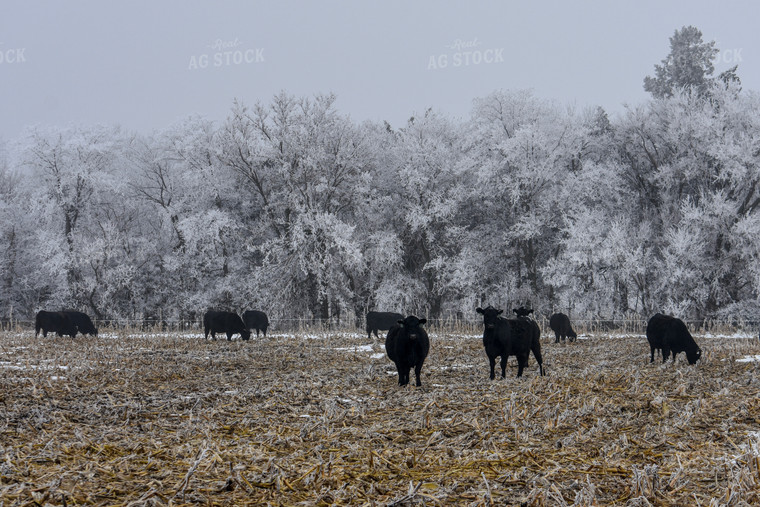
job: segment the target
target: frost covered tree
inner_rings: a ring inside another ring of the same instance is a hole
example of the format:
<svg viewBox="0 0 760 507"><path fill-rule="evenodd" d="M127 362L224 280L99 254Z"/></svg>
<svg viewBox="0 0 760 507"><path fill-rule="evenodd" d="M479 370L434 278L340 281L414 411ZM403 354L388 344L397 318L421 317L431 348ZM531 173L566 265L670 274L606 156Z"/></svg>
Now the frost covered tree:
<svg viewBox="0 0 760 507"><path fill-rule="evenodd" d="M395 151L389 176L392 183L388 204L395 236L401 248L402 270L392 277L385 280L380 290L386 300L394 293L404 310L437 318L441 316L445 303L460 297L452 284L451 264L460 253L465 237L465 225L460 222L460 209L467 196L466 185L470 169L461 148L460 134L451 121L429 109L422 115L412 117L405 127L394 133Z"/></svg>
<svg viewBox="0 0 760 507"><path fill-rule="evenodd" d="M305 306L314 318L327 319L340 314L341 308L351 308L353 296L348 289L352 274L363 269L362 253L354 239L356 225L353 219L357 203L355 197L367 183L364 177L369 159L367 144L360 130L347 118L338 114L334 106L334 95L318 95L314 99L298 98L282 93L274 98L269 105L257 104L252 110L237 102L218 134L218 156L223 166L237 174L252 203L246 211L251 219L249 249L253 254L253 279L257 292L250 297L279 309Z"/></svg>
<svg viewBox="0 0 760 507"><path fill-rule="evenodd" d="M713 77L714 67L713 62L719 51L715 46L715 41L703 42L701 31L692 26L685 26L675 32L670 39L670 52L660 65L655 65L655 77L647 76L644 80L644 89L657 99L668 98L679 92L692 92L701 96L706 95L716 82L735 85L739 83L739 79L736 73L737 65L717 77Z"/></svg>
<svg viewBox="0 0 760 507"><path fill-rule="evenodd" d="M121 144L123 139L119 129L104 127L71 127L62 129L32 129L23 141L20 155L34 185L30 189L30 194L37 207L32 212L37 213L38 225L34 229L42 256L42 267L53 284L50 303L91 310L97 318L105 315L103 295L104 286L99 279L103 274L103 269L121 269L117 260L109 257L106 252L93 246L93 235L103 232L104 222L111 211L107 205L111 200L107 188L115 189L119 182Z"/></svg>
<svg viewBox="0 0 760 507"><path fill-rule="evenodd" d="M473 114L470 151L477 168L477 190L471 201L477 209L475 217L480 223L476 235L482 239L481 248L486 248L490 259L482 259L492 279L483 281L483 287L507 303L526 303L538 306L545 298L546 289L540 270L557 251L562 214L573 205L577 189L571 188L572 175L582 168L589 151L587 130L574 112L566 111L533 97L529 92L496 92L476 102Z"/></svg>

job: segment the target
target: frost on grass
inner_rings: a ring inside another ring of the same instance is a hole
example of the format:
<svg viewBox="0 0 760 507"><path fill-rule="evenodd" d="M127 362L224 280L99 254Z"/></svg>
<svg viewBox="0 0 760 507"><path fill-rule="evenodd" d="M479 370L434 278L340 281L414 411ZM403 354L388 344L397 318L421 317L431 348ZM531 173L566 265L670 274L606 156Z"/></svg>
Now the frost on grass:
<svg viewBox="0 0 760 507"><path fill-rule="evenodd" d="M506 379L489 381L487 360L478 339L439 332L422 373L423 388L398 388L393 364L358 334L284 335L249 341L207 341L196 335L121 335L116 337L65 339L0 334L0 504L101 504L166 505L170 503L308 505L582 505L755 504L760 502L759 363L736 360L760 354L758 340L697 337L705 353L700 365L648 363L648 345L642 335L620 339L597 335L591 340L555 345L553 335L542 342L547 377L539 378L533 357L522 379L516 379L515 358L510 359Z"/></svg>

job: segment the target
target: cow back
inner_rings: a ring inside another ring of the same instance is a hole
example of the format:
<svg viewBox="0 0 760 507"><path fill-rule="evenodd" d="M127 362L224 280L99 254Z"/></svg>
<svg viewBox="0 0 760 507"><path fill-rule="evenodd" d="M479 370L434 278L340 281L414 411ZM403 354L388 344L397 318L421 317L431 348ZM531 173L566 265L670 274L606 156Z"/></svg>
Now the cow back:
<svg viewBox="0 0 760 507"><path fill-rule="evenodd" d="M398 323L399 320L403 320L405 317L401 314L393 312L379 312L371 311L366 314L367 329L376 330L374 329L382 330L389 329Z"/></svg>
<svg viewBox="0 0 760 507"><path fill-rule="evenodd" d="M245 325L249 329L264 329L269 325L268 318L266 313L262 311L252 310L248 310L243 313L242 319Z"/></svg>

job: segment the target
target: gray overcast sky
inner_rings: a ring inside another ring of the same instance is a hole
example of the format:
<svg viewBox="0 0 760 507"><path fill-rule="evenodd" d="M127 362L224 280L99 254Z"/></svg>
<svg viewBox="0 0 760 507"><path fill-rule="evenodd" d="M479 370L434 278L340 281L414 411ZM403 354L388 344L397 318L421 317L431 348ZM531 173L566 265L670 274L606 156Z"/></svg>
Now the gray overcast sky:
<svg viewBox="0 0 760 507"><path fill-rule="evenodd" d="M387 120L394 126L402 126L408 117L429 107L456 117L468 117L474 99L498 89L532 89L537 96L581 108L600 104L613 114L646 99L641 82L669 52L668 38L683 25L694 25L702 31L704 40L716 40L721 52L716 74L737 62L744 89L760 90L760 3L753 1L535 1L531 2L351 1L65 1L3 0L0 17L0 139L16 139L27 125L110 124L146 132L168 126L191 113L222 121L236 97L248 105L268 100L282 89L297 96L334 91L339 109L356 120Z"/></svg>

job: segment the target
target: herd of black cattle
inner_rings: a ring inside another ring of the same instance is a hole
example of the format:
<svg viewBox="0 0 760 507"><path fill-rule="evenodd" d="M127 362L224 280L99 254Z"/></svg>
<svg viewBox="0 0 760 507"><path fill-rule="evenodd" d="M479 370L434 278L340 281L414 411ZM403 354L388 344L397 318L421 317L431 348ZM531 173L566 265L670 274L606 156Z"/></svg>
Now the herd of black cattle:
<svg viewBox="0 0 760 507"><path fill-rule="evenodd" d="M503 311L489 306L475 311L483 316L484 331L483 343L490 366L490 379L494 380L496 359L500 357L501 375L504 379L508 356L516 356L518 364L517 377L521 377L531 352L538 363L540 375L544 375L539 326L529 315L534 311L521 307L513 310L517 318L509 319L501 317ZM427 320L391 312L368 312L366 316L366 331L370 339L373 332L379 339L378 330L388 331L385 342L386 353L396 366L400 385L408 385L410 372L414 368L417 386L421 386L420 375L423 364L429 352L430 344L428 334L422 326ZM685 352L689 364L694 365L701 357L701 350L694 340L683 321L677 318L657 313L647 323L646 334L650 347L650 362L654 362L655 350L661 351L664 363L672 353L674 362L678 353ZM249 340L252 328L266 336L269 323L267 315L261 311L250 310L243 313L242 319L237 313L222 311L209 311L205 313L203 321L205 339L216 339L216 333L225 333L229 341L234 334L239 334L243 340ZM97 336L98 331L88 316L82 312L68 310L57 312L39 311L35 320L35 338L41 330L44 338L48 332L75 337L77 333ZM549 325L555 334L555 343L576 340L577 336L565 314L555 313L550 317Z"/></svg>

